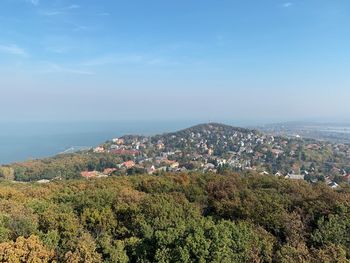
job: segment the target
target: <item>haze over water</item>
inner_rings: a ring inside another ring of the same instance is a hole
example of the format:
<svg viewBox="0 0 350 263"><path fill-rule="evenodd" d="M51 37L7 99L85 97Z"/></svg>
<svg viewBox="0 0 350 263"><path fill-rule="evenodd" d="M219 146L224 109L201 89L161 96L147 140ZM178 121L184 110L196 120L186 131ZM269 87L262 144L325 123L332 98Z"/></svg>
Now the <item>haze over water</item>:
<svg viewBox="0 0 350 263"><path fill-rule="evenodd" d="M185 121L108 121L100 122L96 121L92 122L0 122L0 164L6 164L36 158L48 157L62 152L72 147L77 146L92 147L104 142L112 138L129 134L148 135L153 135L168 132L172 132L205 122L209 122L210 120L202 120L192 121L189 120ZM224 123L236 126L250 126L260 123L257 121L221 121Z"/></svg>
<svg viewBox="0 0 350 263"><path fill-rule="evenodd" d="M40 122L0 123L0 164L4 164L36 158L52 156L64 151L73 146L86 146L91 147L103 142L114 137L121 136L127 134L138 134L149 135L177 130L196 124L190 121L186 122L125 122L82 122L78 123L68 122Z"/></svg>

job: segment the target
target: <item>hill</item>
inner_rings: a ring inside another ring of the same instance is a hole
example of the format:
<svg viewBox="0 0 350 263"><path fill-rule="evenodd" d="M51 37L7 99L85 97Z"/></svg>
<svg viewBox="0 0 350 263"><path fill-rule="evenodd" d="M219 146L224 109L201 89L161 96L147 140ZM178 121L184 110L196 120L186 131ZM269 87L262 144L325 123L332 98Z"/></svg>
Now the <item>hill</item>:
<svg viewBox="0 0 350 263"><path fill-rule="evenodd" d="M0 176L21 181L34 181L44 179L67 179L78 178L82 175L86 177L96 177L141 174L160 174L167 171L176 172L192 171L224 173L228 171L253 171L257 173L274 175L298 179L305 179L310 182L324 181L333 186L343 183L347 183L350 178L350 147L346 144L338 144L310 139L290 138L265 134L254 130L244 129L216 123L210 123L199 125L175 132L152 136L128 135L112 139L91 150L72 154L65 154L41 160L36 160L0 167Z"/></svg>
<svg viewBox="0 0 350 263"><path fill-rule="evenodd" d="M187 134L191 133L204 132L208 132L220 134L221 133L226 133L239 132L246 133L254 131L250 129L241 128L219 123L202 123L204 124L199 124L189 128L172 133L169 133L169 135L174 135L178 134L179 135L182 133Z"/></svg>

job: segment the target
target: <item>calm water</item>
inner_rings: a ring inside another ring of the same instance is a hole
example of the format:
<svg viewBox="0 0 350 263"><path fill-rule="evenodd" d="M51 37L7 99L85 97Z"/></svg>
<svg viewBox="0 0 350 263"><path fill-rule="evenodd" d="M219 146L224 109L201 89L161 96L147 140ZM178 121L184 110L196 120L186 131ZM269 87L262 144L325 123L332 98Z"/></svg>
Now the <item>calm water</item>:
<svg viewBox="0 0 350 263"><path fill-rule="evenodd" d="M91 123L0 123L0 164L4 164L36 158L51 156L64 151L73 146L94 146L107 140L116 137L127 134L140 134L149 135L172 131L188 127L198 123L190 122L121 122L115 123L99 122Z"/></svg>

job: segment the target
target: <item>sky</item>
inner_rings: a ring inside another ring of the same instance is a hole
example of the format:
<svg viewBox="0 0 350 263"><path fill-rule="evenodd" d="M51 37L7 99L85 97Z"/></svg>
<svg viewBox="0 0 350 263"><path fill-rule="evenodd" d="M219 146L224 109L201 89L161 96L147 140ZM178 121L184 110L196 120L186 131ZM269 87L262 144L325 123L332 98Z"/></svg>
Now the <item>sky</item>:
<svg viewBox="0 0 350 263"><path fill-rule="evenodd" d="M269 122L307 120L350 121L350 111L348 104L350 97L350 2L346 0L294 0L290 1L268 0L104 0L0 0L0 121L42 121L177 120Z"/></svg>

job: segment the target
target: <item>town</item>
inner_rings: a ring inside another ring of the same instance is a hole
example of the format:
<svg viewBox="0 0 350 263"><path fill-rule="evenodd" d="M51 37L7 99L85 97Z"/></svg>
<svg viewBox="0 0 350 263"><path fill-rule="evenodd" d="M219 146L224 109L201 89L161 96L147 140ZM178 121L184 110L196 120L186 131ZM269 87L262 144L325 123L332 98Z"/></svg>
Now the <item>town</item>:
<svg viewBox="0 0 350 263"><path fill-rule="evenodd" d="M125 136L113 139L91 150L89 154L108 154L120 157L120 162L110 167L105 167L102 171L92 170L81 171L81 176L87 178L117 175L148 174L160 174L164 172L178 172L195 171L219 173L223 173L227 170L234 171L254 171L262 175L272 175L294 179L306 180L314 183L322 180L335 189L341 182L350 182L350 147L346 144L335 144L308 139L303 139L299 136L289 138L264 134L257 131L233 127L220 124L211 123L200 125L174 133L152 136Z"/></svg>

